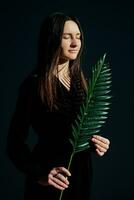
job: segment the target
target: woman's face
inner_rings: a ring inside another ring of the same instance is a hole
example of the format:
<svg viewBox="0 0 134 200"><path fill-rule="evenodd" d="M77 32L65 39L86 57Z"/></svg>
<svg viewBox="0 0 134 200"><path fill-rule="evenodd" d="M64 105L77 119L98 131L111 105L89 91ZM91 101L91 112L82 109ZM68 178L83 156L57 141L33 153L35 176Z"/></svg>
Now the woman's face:
<svg viewBox="0 0 134 200"><path fill-rule="evenodd" d="M61 52L60 59L65 61L77 59L76 58L80 50L81 46L81 34L78 26L74 21L70 20L69 20L67 21L66 21L64 26L62 38L61 45Z"/></svg>

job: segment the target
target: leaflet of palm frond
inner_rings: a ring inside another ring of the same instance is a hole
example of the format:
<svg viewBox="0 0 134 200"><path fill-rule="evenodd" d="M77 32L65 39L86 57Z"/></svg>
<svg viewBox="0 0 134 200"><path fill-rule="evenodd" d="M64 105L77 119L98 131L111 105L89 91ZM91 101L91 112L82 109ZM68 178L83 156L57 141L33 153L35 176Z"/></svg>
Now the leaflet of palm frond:
<svg viewBox="0 0 134 200"><path fill-rule="evenodd" d="M96 87L99 86L108 85L107 87L111 87L112 86L108 84L111 84L113 82L109 80L106 80L108 81L96 83ZM112 78L110 77L109 77L110 79Z"/></svg>

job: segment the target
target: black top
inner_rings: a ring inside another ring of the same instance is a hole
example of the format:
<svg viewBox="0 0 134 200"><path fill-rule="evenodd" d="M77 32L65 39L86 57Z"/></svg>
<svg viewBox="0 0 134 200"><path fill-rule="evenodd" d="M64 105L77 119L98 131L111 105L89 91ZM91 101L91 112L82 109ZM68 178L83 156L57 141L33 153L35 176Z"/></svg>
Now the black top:
<svg viewBox="0 0 134 200"><path fill-rule="evenodd" d="M8 155L11 160L18 169L26 174L27 179L26 182L26 186L25 199L36 199L40 200L44 198L45 199L49 199L58 200L59 195L60 191L50 186L43 187L36 182L43 176L47 176L49 171L54 167L61 166L67 167L70 157L72 151L72 147L69 141L69 137L71 137L71 126L78 112L79 108L84 96L84 92L81 86L81 83L79 79L73 81L69 92L56 77L58 100L59 109L54 109L51 112L46 104L42 103L41 99L38 92L39 78L38 74L32 73L24 80L20 87L15 111L10 125L7 143L7 149ZM70 179L70 184L69 188L64 191L63 199L73 198L81 200L89 200L89 190L91 175L91 169L90 150L87 150L76 154L73 158L70 171L72 175ZM37 143L31 151L27 143L26 142L28 137L29 131L31 125L38 137Z"/></svg>

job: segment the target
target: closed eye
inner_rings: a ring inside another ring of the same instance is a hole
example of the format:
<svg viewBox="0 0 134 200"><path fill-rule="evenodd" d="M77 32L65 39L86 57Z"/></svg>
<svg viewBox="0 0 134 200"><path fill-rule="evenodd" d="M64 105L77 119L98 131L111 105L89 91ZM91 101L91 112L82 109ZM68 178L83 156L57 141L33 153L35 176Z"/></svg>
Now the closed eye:
<svg viewBox="0 0 134 200"><path fill-rule="evenodd" d="M68 34L67 34L63 35L64 40L65 39L68 39L72 37Z"/></svg>
<svg viewBox="0 0 134 200"><path fill-rule="evenodd" d="M68 39L76 37L76 39L81 39L81 35L82 34L78 33L74 36L73 34L69 33L64 33L63 36L64 39Z"/></svg>

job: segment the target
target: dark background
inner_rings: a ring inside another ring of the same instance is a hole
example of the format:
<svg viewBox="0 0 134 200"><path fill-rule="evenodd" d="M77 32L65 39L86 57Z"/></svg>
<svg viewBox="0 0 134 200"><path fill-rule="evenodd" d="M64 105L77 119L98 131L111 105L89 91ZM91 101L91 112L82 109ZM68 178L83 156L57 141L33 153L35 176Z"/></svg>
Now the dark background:
<svg viewBox="0 0 134 200"><path fill-rule="evenodd" d="M0 70L0 87L1 91L0 106L0 193L0 200L7 200L11 199L16 200L22 200L24 187L24 175L17 170L8 159L5 153L6 141L9 123L14 110L18 88L21 82L34 67L36 62L38 33L42 21L46 16L52 12L59 11L74 15L79 18L85 34L85 51L83 63L87 73L90 76L89 72L93 64L106 52L108 61L112 70L112 92L113 96L111 110L106 125L102 128L102 133L105 137L109 138L111 142L110 149L104 157L100 157L93 154L93 161L94 177L92 191L92 200L118 200L116 199L127 200L134 199L133 187L134 173L134 155L133 146L134 142L133 120L134 116L133 107L134 96L133 91L134 55L134 19L133 6L128 1L104 2L80 1L71 0L65 1L61 0L55 1L42 0L16 1L11 1L7 0L0 4L0 27L1 31L0 44L1 49ZM31 130L29 141L32 144L36 139Z"/></svg>

